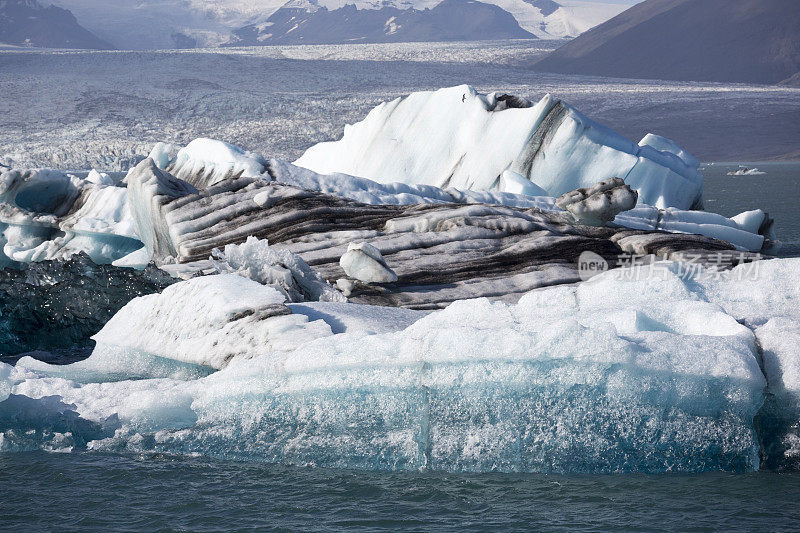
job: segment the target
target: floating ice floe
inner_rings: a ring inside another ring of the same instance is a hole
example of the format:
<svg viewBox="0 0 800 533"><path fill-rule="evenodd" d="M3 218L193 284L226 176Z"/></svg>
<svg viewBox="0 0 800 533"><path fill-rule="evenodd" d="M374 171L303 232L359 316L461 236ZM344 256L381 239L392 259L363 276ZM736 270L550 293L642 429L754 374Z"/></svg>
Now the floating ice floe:
<svg viewBox="0 0 800 533"><path fill-rule="evenodd" d="M738 169L734 171L731 171L726 174L729 176L745 176L758 175L762 175L766 174L766 173L756 168L749 168L745 166L740 165Z"/></svg>
<svg viewBox="0 0 800 533"><path fill-rule="evenodd" d="M688 209L700 203L702 194L702 176L698 171L699 162L672 141L650 134L637 145L616 132L589 119L572 107L548 95L534 105L508 107L499 105L496 93L485 95L466 85L437 90L420 92L378 105L362 122L346 126L342 140L317 144L306 151L294 164L323 174L338 173L367 178L383 183L427 184L443 188L452 187L463 190L504 190L520 193L519 182L508 177L518 175L555 197L575 189L589 187L605 179L619 177L638 192L640 203L662 208Z"/></svg>
<svg viewBox="0 0 800 533"><path fill-rule="evenodd" d="M798 410L797 301L800 297L800 259L762 261L719 273L668 262L606 272L585 283L533 290L516 304L492 303L485 299L458 302L439 312L407 318L399 330L393 313L355 304L292 304L306 315L290 314L279 293L235 275L217 275L180 282L158 295L139 298L121 310L98 337L98 346L83 373L22 359L16 368L0 367L0 388L13 394L0 404L0 429L4 449L46 448L54 437L51 430L69 422L71 449L146 451L256 460L290 464L373 469L428 469L454 471L603 472L746 471L760 468L759 449L771 454L762 460L783 467L796 463ZM122 360L140 354L225 368L208 376L193 376L185 369L177 376L117 382L119 367L108 354ZM791 401L765 404L765 393ZM115 381L104 380L104 364L113 369ZM116 351L107 351L106 342L116 343ZM371 316L369 324L352 316Z"/></svg>

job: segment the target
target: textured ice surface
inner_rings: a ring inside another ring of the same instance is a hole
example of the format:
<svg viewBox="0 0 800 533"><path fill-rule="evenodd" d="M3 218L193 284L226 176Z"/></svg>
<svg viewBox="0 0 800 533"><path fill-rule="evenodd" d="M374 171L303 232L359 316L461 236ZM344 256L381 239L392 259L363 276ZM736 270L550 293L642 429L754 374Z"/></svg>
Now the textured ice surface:
<svg viewBox="0 0 800 533"><path fill-rule="evenodd" d="M638 146L612 130L589 119L573 108L548 95L532 107L500 108L496 92L485 96L466 84L445 89L413 93L405 98L383 103L371 111L363 121L347 127L341 140L312 146L294 164L322 173L341 173L373 179L380 182L398 182L464 189L491 190L498 188L504 171L511 170L555 196L614 177L621 178L639 193L640 202L660 207L690 208L702 195L702 178L696 167L672 152L680 149L668 140L670 151L659 151L649 145Z"/></svg>
<svg viewBox="0 0 800 533"><path fill-rule="evenodd" d="M10 375L13 369L10 365L0 362L0 402L1 402L8 398L11 392L12 386L13 385L10 379Z"/></svg>
<svg viewBox="0 0 800 533"><path fill-rule="evenodd" d="M296 314L306 315L310 320L324 320L331 328L334 334L350 332L383 333L401 331L428 314L427 312L391 307L364 305L336 302L307 302L286 304Z"/></svg>
<svg viewBox="0 0 800 533"><path fill-rule="evenodd" d="M308 324L305 316L295 315L284 305L285 297L275 289L234 274L223 274L196 278L173 285L158 295L150 295L134 299L125 305L93 338L98 344L131 349L184 362L222 369L234 356L251 357L281 350L314 338L331 334L330 328L323 322L318 321Z"/></svg>
<svg viewBox="0 0 800 533"><path fill-rule="evenodd" d="M65 259L83 251L97 263L109 263L140 248L141 244L134 230L133 220L126 204L126 189L115 186L111 181L95 173L84 179L56 170L17 170L0 168L0 268L35 261Z"/></svg>
<svg viewBox="0 0 800 533"><path fill-rule="evenodd" d="M262 284L271 286L283 294L287 301L295 302L306 301L319 301L342 302L347 300L323 279L297 255L287 250L271 248L267 241L262 241L254 237L250 237L243 243L238 245L232 244L226 245L223 251L215 250L211 268L217 273L234 273Z"/></svg>
<svg viewBox="0 0 800 533"><path fill-rule="evenodd" d="M205 138L198 138L189 143L186 147L179 149L173 158L171 152L174 145L158 143L151 152L149 157L158 163L160 167L169 170L173 175L182 180L187 181L192 185L201 189L227 179L235 177L254 177L263 175L266 171L266 161L262 156L248 152L236 146L217 140Z"/></svg>
<svg viewBox="0 0 800 533"><path fill-rule="evenodd" d="M85 384L69 378L70 366L56 370L25 363L26 378L13 380L13 397L0 404L0 426L6 441L39 448L53 440L52 433L69 413L73 449L148 451L201 454L294 464L382 469L428 468L453 471L646 472L724 470L740 471L758 468L761 441L754 420L761 410L766 386L758 344L762 344L769 391L774 387L767 351L778 353L784 378L790 384L799 354L795 344L778 340L786 318L797 320L798 260L773 260L740 267L724 273L696 269L688 272L675 262L611 271L578 285L553 287L530 292L514 305L477 300L456 302L443 311L402 320L402 327L391 327L395 311L375 312L350 304L294 304L303 315L280 345L244 342L228 334L225 349L242 348L223 370L187 382L188 376ZM168 357L182 358L180 331L206 332L210 340L235 310L280 300L280 294L252 290L240 276L214 276L179 283L161 295L139 299L147 308L119 312L112 336L137 342L154 330L172 340L149 344ZM25 401L24 416L9 420L2 411ZM251 320L240 330L251 336L270 327ZM776 437L791 454L792 435L786 432ZM286 314L261 320L280 324ZM320 323L327 328L324 335L312 335ZM58 417L52 414L54 402L63 406ZM228 300L235 294L246 306Z"/></svg>
<svg viewBox="0 0 800 533"><path fill-rule="evenodd" d="M570 212L574 219L579 223L598 226L613 221L616 215L622 212L631 210L636 206L637 198L637 193L633 191L619 178L613 178L601 182L589 188L583 188L568 192L556 199L556 205L561 208Z"/></svg>

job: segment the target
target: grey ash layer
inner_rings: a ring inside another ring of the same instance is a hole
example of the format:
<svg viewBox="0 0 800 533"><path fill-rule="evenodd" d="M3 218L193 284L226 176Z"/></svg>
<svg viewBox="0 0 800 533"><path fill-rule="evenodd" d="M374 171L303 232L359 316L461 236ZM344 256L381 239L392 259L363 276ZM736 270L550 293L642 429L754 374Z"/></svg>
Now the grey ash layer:
<svg viewBox="0 0 800 533"><path fill-rule="evenodd" d="M370 242L378 248L399 280L394 283L365 285L357 282L349 297L351 302L418 309L439 309L458 299L483 297L514 302L524 293L538 287L579 281L578 258L583 251L591 251L605 258L613 268L627 253L652 254L666 258L684 259L691 254L701 263L722 258L728 265L757 258L756 254L740 254L728 243L696 235L639 231L610 226L596 227L577 224L569 214L485 204L428 204L399 206L369 205L272 181L255 178L232 177L201 190L159 169L147 158L128 175L129 194L142 197L135 203L148 211L135 214L137 219L149 218L150 234L141 237L154 248L156 261L199 262L208 259L213 249L245 241L249 235L269 240L269 244L295 252L330 283L346 276L338 262L351 242Z"/></svg>

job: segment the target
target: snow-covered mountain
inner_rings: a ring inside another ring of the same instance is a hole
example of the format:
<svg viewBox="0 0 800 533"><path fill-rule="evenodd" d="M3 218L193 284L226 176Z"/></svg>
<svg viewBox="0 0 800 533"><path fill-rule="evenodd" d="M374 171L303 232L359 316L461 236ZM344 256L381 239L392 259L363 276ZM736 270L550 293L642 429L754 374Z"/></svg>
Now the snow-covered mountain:
<svg viewBox="0 0 800 533"><path fill-rule="evenodd" d="M581 0L482 0L483 4L495 6L513 16L523 33L506 22L498 11L475 5L460 7L461 13L447 5L435 10L442 0L294 0L288 3L284 0L138 0L49 0L54 4L72 11L83 25L118 48L141 49L216 46L226 43L261 44L296 42L321 42L332 43L363 42L514 38L537 37L547 39L573 37L617 15L636 1L629 0L625 3L603 3ZM297 28L292 24L284 27L292 15L286 16L290 9L295 9ZM275 33L276 27L285 28L283 37ZM442 17L445 13L449 18L444 25ZM398 18L405 23L401 30Z"/></svg>
<svg viewBox="0 0 800 533"><path fill-rule="evenodd" d="M351 4L332 9L304 0L291 2L277 11L265 22L247 26L236 31L230 45L319 44L350 42L358 43L477 40L498 39L525 39L536 38L533 34L521 28L516 19L510 14L497 6L472 0L444 0L430 8L421 9L386 6L375 9L360 9Z"/></svg>
<svg viewBox="0 0 800 533"><path fill-rule="evenodd" d="M107 49L113 47L108 43L103 41L81 26L77 21L74 15L67 10L51 5L44 5L35 0L0 0L0 43L16 45L57 48L76 48Z"/></svg>

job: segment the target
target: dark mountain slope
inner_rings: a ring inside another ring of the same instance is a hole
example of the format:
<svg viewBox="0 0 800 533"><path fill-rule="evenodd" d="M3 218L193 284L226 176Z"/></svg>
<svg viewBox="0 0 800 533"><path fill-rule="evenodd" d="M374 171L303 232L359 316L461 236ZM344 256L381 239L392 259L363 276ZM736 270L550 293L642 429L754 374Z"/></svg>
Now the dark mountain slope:
<svg viewBox="0 0 800 533"><path fill-rule="evenodd" d="M52 48L109 49L114 48L81 26L70 11L52 5L45 7L35 0L0 0L0 43Z"/></svg>
<svg viewBox="0 0 800 533"><path fill-rule="evenodd" d="M532 65L536 70L552 72L631 78L757 83L775 84L790 78L800 71L800 0L647 0L575 39Z"/></svg>

